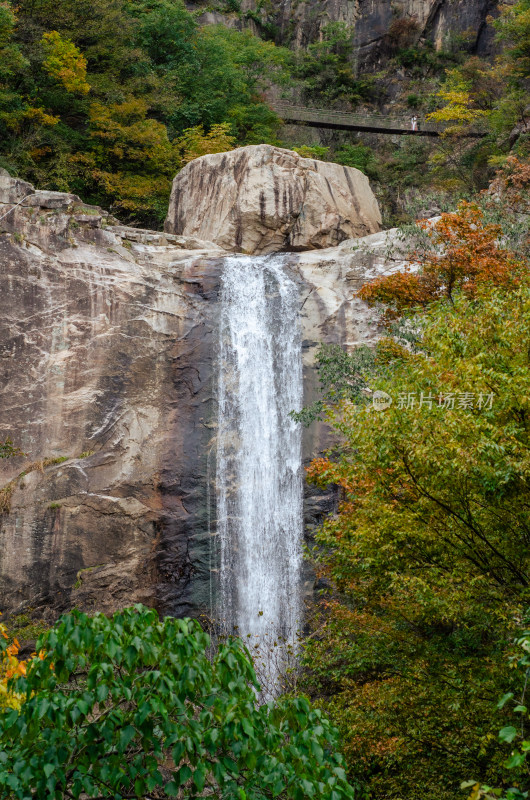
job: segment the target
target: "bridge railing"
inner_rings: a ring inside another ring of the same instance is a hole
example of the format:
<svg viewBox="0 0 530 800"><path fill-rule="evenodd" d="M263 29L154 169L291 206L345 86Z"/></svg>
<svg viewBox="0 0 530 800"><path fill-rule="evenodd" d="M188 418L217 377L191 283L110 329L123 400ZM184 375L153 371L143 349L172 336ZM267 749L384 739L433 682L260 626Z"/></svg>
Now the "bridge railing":
<svg viewBox="0 0 530 800"><path fill-rule="evenodd" d="M334 110L311 108L279 102L274 102L272 107L281 117L298 121L332 123L384 130L411 130L411 116L388 116L383 114L347 112L342 112ZM420 130L435 133L441 133L446 129L446 125L418 118Z"/></svg>

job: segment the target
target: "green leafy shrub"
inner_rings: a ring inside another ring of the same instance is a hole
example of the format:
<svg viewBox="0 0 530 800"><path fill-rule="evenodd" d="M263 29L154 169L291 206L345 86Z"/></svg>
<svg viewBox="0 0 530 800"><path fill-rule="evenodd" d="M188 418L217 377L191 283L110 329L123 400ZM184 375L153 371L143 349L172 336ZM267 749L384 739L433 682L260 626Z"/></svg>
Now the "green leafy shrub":
<svg viewBox="0 0 530 800"><path fill-rule="evenodd" d="M322 146L316 145L302 145L291 148L300 155L305 158L310 158L320 160L326 160L329 152L329 147Z"/></svg>
<svg viewBox="0 0 530 800"><path fill-rule="evenodd" d="M530 795L528 787L530 782L530 764L528 757L530 750L530 731L528 730L529 714L526 695L530 676L530 630L526 629L519 636L516 641L518 652L512 659L512 664L519 669L518 677L522 688L515 697L513 690L505 694L498 703L498 708L511 707L513 713L519 717L515 725L506 725L499 732L498 737L501 744L510 745L510 755L505 751L507 757L504 765L511 773L509 780L511 785L503 789L495 788L470 781L463 782L462 789L472 787L471 800L479 800L483 798L487 800L526 800ZM525 621L526 626L530 623L528 612Z"/></svg>
<svg viewBox="0 0 530 800"><path fill-rule="evenodd" d="M345 144L335 153L334 160L338 163L347 166L354 167L366 174L370 176L375 176L376 172L376 162L373 151L369 146L358 144Z"/></svg>
<svg viewBox="0 0 530 800"><path fill-rule="evenodd" d="M150 796L190 798L208 795L233 800L281 797L299 799L315 797L337 800L354 797L339 756L335 754L335 733L327 721L302 698L281 698L275 703L260 705L256 693L258 688L250 656L237 639L221 644L213 657L209 659L210 639L195 621L170 618L160 621L156 612L139 605L117 613L110 619L101 614L90 617L77 611L65 616L36 643L42 657L29 663L26 677L18 677L17 688L23 698L21 708L0 715L0 798L48 800L84 796L120 800Z"/></svg>

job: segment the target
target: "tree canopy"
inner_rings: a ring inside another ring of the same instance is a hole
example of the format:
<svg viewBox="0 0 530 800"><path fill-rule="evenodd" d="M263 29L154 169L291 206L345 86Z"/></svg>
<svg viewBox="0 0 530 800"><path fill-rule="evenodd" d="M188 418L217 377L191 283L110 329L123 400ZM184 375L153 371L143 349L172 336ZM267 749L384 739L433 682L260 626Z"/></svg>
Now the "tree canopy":
<svg viewBox="0 0 530 800"><path fill-rule="evenodd" d="M448 217L435 232L450 237L423 266L444 279L429 301L407 303L420 308L393 336L380 340L373 360L351 364L365 384L365 402L342 364L350 389L327 396L327 419L343 441L325 458L317 458L308 470L309 480L322 487L338 485L342 498L337 514L327 518L317 536L314 556L318 574L328 582L306 652L306 686L339 727L352 775L365 777L374 798L427 797L434 800L460 797L460 782L468 777L495 787L506 780L494 728L512 724L510 708L494 709L510 678L507 660L523 611L530 599L530 497L529 490L530 282L523 266L515 267L511 254L486 246L491 269L468 291L469 266L478 267L474 256L467 257L486 233L478 223L463 237ZM395 281L382 299L392 311L401 294ZM447 269L454 257L459 288L448 292ZM381 407L370 399L373 395L386 401ZM494 278L500 268L503 280Z"/></svg>
<svg viewBox="0 0 530 800"><path fill-rule="evenodd" d="M319 711L311 708L306 698L281 698L271 704L258 703L258 686L250 657L239 640L230 639L213 651L209 636L194 621L169 617L161 621L155 611L138 605L107 617L100 613L90 617L77 611L65 616L36 644L41 656L28 662L26 674L13 679L20 705L0 714L0 798L54 800L84 797L121 799L146 797L198 797L210 792L227 800L252 800L260 798L326 798L330 800L353 798L353 790L347 781L341 757L336 752L336 733Z"/></svg>

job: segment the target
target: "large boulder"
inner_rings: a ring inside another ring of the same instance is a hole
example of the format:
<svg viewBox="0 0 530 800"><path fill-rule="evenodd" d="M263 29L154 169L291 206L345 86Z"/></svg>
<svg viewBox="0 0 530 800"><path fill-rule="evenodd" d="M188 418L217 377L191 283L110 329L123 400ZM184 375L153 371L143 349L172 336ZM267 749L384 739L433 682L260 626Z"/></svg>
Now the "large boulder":
<svg viewBox="0 0 530 800"><path fill-rule="evenodd" d="M230 152L203 156L189 163L174 179L165 230L170 233L193 236L213 242L229 251L262 254L278 251L303 251L334 246L346 239L365 236L380 231L381 217L378 205L366 176L357 169L301 157L296 152L267 145L258 145L239 148Z"/></svg>

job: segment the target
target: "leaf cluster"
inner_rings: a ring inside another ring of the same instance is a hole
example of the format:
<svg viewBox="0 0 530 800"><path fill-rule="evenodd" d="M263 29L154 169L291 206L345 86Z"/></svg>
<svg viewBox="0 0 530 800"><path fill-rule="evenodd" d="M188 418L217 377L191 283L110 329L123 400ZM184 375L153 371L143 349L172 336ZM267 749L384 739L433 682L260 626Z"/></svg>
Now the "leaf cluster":
<svg viewBox="0 0 530 800"><path fill-rule="evenodd" d="M428 223L424 225L431 246L424 253L411 254L411 260L420 262L418 268L410 268L381 277L363 286L358 295L371 305L378 304L384 308L384 319L388 322L401 316L405 310L425 308L434 301L444 298L452 302L456 292L462 291L472 298L482 286L515 286L520 268L514 255L501 245L502 228L498 225L484 222L484 212L477 204L461 201L456 212L442 214L440 219L431 228Z"/></svg>
<svg viewBox="0 0 530 800"><path fill-rule="evenodd" d="M29 663L26 676L18 678L17 690L23 698L20 707L0 715L0 798L95 798L196 797L209 793L232 800L281 797L338 800L354 797L339 756L335 753L335 733L319 711L313 710L304 698L282 698L275 703L259 705L257 693L259 689L250 657L239 640L227 640L209 659L210 639L195 621L170 618L160 621L156 612L139 605L116 613L110 619L99 613L91 618L77 611L65 616L37 642L42 655Z"/></svg>

